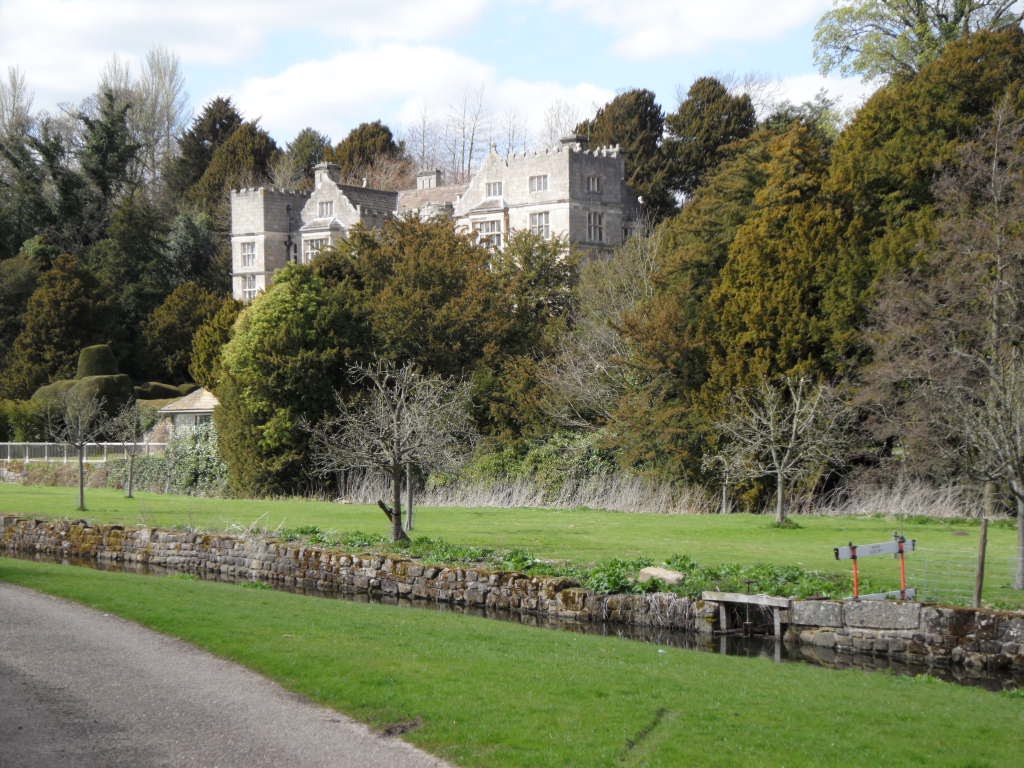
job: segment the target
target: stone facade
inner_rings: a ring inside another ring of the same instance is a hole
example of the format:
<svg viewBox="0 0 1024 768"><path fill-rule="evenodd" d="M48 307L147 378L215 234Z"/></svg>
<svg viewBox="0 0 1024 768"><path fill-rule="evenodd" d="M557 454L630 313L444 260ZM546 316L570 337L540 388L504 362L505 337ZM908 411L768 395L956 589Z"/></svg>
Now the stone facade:
<svg viewBox="0 0 1024 768"><path fill-rule="evenodd" d="M335 165L323 162L314 169L314 190L309 194L262 188L235 190L231 193L232 290L236 299L249 301L269 286L275 272L291 262L307 262L322 248L345 236L348 229L360 222L371 227L378 227L396 211L397 193L345 185L340 182L340 169Z"/></svg>
<svg viewBox="0 0 1024 768"><path fill-rule="evenodd" d="M469 184L445 185L439 171L419 173L416 189L396 193L341 184L339 167L325 162L314 169L314 190L309 195L265 188L235 190L231 194L232 285L234 297L247 302L269 286L274 273L290 262L308 262L318 250L339 240L358 222L375 229L391 216L416 214L426 217L450 214L461 231L476 232L481 240L502 248L513 230L531 230L546 237L557 236L589 252L605 252L622 243L640 220L639 200L625 183L625 162L617 147L588 149L580 140L568 139L544 151L501 157L493 148Z"/></svg>
<svg viewBox="0 0 1024 768"><path fill-rule="evenodd" d="M481 238L493 238L496 245L504 243L511 231L524 230L566 238L571 244L593 251L605 251L621 244L635 227L640 212L637 197L625 183L624 159L617 147L589 149L579 141L565 140L559 145L540 152L513 155L506 160L492 150L461 196L454 202L454 215L457 227L480 233Z"/></svg>

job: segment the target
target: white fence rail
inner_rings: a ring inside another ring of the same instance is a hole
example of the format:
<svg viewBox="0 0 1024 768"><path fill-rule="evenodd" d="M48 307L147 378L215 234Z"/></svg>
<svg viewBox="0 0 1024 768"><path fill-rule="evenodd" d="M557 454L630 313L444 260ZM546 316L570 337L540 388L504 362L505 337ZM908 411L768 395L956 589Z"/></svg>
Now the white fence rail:
<svg viewBox="0 0 1024 768"><path fill-rule="evenodd" d="M74 462L78 460L78 450L76 446L64 443L42 442L0 442L0 462ZM85 461L92 463L101 463L110 460L127 458L134 445L136 456L162 455L166 449L166 443L141 443L104 442L100 443L89 443L84 446Z"/></svg>

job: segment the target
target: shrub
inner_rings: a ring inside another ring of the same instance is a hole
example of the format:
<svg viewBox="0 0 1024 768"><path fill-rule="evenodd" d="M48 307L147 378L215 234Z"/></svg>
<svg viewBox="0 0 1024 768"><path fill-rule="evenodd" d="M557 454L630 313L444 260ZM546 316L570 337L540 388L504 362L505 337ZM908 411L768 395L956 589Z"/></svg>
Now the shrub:
<svg viewBox="0 0 1024 768"><path fill-rule="evenodd" d="M0 400L0 432L4 441L24 442L39 441L45 440L45 422L42 403L37 400Z"/></svg>
<svg viewBox="0 0 1024 768"><path fill-rule="evenodd" d="M140 456L135 459L133 474L133 484L138 488L152 491L196 495L222 495L226 487L226 468L220 457L216 432L211 425L201 425L191 432L182 433L170 441L165 456ZM108 461L109 471L107 485L113 487L123 487L126 480L127 460Z"/></svg>
<svg viewBox="0 0 1024 768"><path fill-rule="evenodd" d="M59 380L49 384L40 387L31 395L31 401L44 402L56 400L65 393L75 386L76 380L66 379L68 380Z"/></svg>
<svg viewBox="0 0 1024 768"><path fill-rule="evenodd" d="M168 446L165 458L170 485L176 492L189 493L202 495L223 493L227 480L227 468L220 456L218 436L214 427L208 423L174 438Z"/></svg>
<svg viewBox="0 0 1024 768"><path fill-rule="evenodd" d="M120 373L117 363L109 344L99 344L83 348L79 354L76 378L81 379L94 376L114 375Z"/></svg>
<svg viewBox="0 0 1024 768"><path fill-rule="evenodd" d="M148 400L177 398L188 393L182 393L177 386L156 382L150 381L135 387L134 390L137 398L143 400Z"/></svg>
<svg viewBox="0 0 1024 768"><path fill-rule="evenodd" d="M559 432L546 439L527 446L507 446L494 451L479 453L461 473L462 479L471 483L504 482L526 480L536 484L543 492L545 501L552 501L591 479L612 474L616 468L608 454L596 447L595 435Z"/></svg>
<svg viewBox="0 0 1024 768"><path fill-rule="evenodd" d="M595 593L641 593L655 590L660 584L653 582L640 583L636 580L640 570L653 564L652 560L644 558L630 560L622 559L613 559L600 564L593 568L584 580L584 585Z"/></svg>
<svg viewBox="0 0 1024 768"><path fill-rule="evenodd" d="M132 399L134 392L130 377L124 374L114 374L112 375L93 375L85 377L73 382L73 389L86 397L94 396L102 400L104 411L108 414L116 414L122 407L126 403Z"/></svg>

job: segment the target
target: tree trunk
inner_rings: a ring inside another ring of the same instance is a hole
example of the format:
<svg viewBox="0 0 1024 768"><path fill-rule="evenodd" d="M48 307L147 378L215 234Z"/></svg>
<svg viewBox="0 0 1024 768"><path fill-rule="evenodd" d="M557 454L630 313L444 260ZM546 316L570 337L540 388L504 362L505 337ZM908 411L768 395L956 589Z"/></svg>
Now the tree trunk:
<svg viewBox="0 0 1024 768"><path fill-rule="evenodd" d="M392 530L392 542L398 542L406 538L402 523L402 513L401 498L402 478L401 465L393 467L391 472L393 489Z"/></svg>
<svg viewBox="0 0 1024 768"><path fill-rule="evenodd" d="M127 498L133 498L133 473L134 453L130 453L128 458L127 475Z"/></svg>
<svg viewBox="0 0 1024 768"><path fill-rule="evenodd" d="M1014 589L1020 590L1024 590L1024 488L1020 484L1015 482L1013 489L1016 501L1017 517L1017 538L1016 565L1014 583Z"/></svg>
<svg viewBox="0 0 1024 768"><path fill-rule="evenodd" d="M786 519L784 503L784 494L785 490L784 486L785 480L782 472L777 473L776 515L776 523L780 525L785 523Z"/></svg>
<svg viewBox="0 0 1024 768"><path fill-rule="evenodd" d="M79 466L79 502L78 511L86 511L84 496L85 470L84 469L84 454L86 446L84 443L78 446L79 450L78 462Z"/></svg>

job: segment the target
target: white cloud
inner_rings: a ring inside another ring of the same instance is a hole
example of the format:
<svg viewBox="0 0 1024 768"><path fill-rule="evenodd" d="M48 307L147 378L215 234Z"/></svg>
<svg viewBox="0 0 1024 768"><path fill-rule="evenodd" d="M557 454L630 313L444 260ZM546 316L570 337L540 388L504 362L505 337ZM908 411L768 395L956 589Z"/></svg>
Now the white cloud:
<svg viewBox="0 0 1024 768"><path fill-rule="evenodd" d="M732 0L728 2L710 2L706 0L632 0L626 4L619 0L550 0L556 10L579 14L592 23L608 28L615 38L614 51L627 58L643 59L676 54L692 54L707 50L717 43L772 40L819 17L833 5L830 0Z"/></svg>
<svg viewBox="0 0 1024 768"><path fill-rule="evenodd" d="M262 125L281 142L286 142L305 126L312 126L339 141L357 122L382 118L396 130L415 124L425 111L432 120L443 120L466 93L476 93L482 87L486 110L499 122L502 115L512 111L534 136L542 132L545 112L556 99L574 107L585 116L614 95L611 91L588 83L565 85L552 81L529 81L512 78L500 79L491 66L440 47L388 44L375 49L344 52L327 59L295 64L274 77L247 79L235 92L235 102L247 117L259 117Z"/></svg>
<svg viewBox="0 0 1024 768"><path fill-rule="evenodd" d="M80 98L92 90L103 66L113 53L136 66L149 48L159 45L174 51L186 66L209 64L220 65L258 58L284 34L307 29L362 47L387 41L422 42L437 40L464 27L480 16L489 0L373 0L320 0L313 7L298 9L278 0L93 0L0 0L0 69L19 66L44 103Z"/></svg>
<svg viewBox="0 0 1024 768"><path fill-rule="evenodd" d="M825 77L817 74L806 74L784 78L779 81L776 95L780 98L798 104L812 100L820 91L825 90L829 96L838 100L838 107L844 110L858 107L877 89L877 84L866 84L858 78Z"/></svg>

